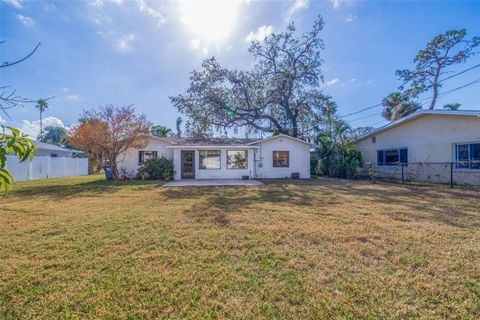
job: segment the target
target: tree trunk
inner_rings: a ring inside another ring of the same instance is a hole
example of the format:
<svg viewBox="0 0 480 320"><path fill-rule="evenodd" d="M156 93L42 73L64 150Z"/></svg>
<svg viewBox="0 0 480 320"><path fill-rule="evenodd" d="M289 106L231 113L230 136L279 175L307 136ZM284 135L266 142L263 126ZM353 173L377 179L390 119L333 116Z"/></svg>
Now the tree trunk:
<svg viewBox="0 0 480 320"><path fill-rule="evenodd" d="M40 109L40 137L42 137L43 130L42 121L42 112Z"/></svg>
<svg viewBox="0 0 480 320"><path fill-rule="evenodd" d="M435 107L436 101L438 97L438 81L440 73L441 68L442 67L438 66L433 83L433 94L431 104L429 108L431 110L433 110Z"/></svg>
<svg viewBox="0 0 480 320"><path fill-rule="evenodd" d="M113 180L116 181L118 181L120 177L119 174L117 166L116 161L111 161L113 160L109 159L110 168Z"/></svg>

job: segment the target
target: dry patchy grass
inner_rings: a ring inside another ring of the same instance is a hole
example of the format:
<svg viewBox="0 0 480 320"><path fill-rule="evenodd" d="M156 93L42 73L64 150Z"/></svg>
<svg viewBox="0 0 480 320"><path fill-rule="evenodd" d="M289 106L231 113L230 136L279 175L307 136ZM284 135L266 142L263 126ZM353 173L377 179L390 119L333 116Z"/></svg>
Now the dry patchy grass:
<svg viewBox="0 0 480 320"><path fill-rule="evenodd" d="M119 319L192 319L215 318L256 319L379 318L480 318L480 202L477 193L471 191L427 188L325 179L301 182L275 181L261 187L227 187L165 188L153 183L107 183L96 176L18 183L13 194L0 200L0 319L102 318Z"/></svg>

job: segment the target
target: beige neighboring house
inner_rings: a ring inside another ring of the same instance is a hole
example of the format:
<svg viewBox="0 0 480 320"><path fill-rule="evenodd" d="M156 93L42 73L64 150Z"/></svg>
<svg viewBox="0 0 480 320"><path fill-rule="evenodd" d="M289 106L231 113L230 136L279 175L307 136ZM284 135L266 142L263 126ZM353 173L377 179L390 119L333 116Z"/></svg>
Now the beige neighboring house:
<svg viewBox="0 0 480 320"><path fill-rule="evenodd" d="M368 168L373 167L380 171L398 171L399 164L403 164L407 175L423 175L424 180L429 180L441 182L448 182L452 165L458 177L458 172L480 173L480 111L421 110L415 113L397 121L375 130L357 139L357 148L361 153L364 166Z"/></svg>
<svg viewBox="0 0 480 320"><path fill-rule="evenodd" d="M240 179L245 176L252 178L291 178L293 174L298 174L300 178L310 178L310 152L311 144L300 139L284 135L278 135L263 139L224 138L175 138L169 137L165 138L152 136L146 146L141 149L130 149L120 156L118 160L119 168L131 176L135 175L143 162L148 159L163 157L173 161L174 167L174 180L191 179Z"/></svg>

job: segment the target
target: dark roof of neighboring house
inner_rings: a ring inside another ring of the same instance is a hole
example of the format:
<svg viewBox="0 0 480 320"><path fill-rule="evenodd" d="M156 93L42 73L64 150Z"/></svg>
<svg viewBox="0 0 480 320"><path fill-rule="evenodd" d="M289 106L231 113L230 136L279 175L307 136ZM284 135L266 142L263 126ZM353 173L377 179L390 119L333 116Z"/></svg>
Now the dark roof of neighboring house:
<svg viewBox="0 0 480 320"><path fill-rule="evenodd" d="M261 139L232 138L185 138L163 137L157 137L163 140L168 142L172 145L191 146L223 146L242 145L246 145L253 142L261 140Z"/></svg>
<svg viewBox="0 0 480 320"><path fill-rule="evenodd" d="M405 117L381 127L373 130L362 136L357 139L356 142L363 140L381 132L388 130L391 128L426 115L459 116L472 116L480 118L480 110L456 110L458 111L450 110L426 110L422 109L414 113Z"/></svg>

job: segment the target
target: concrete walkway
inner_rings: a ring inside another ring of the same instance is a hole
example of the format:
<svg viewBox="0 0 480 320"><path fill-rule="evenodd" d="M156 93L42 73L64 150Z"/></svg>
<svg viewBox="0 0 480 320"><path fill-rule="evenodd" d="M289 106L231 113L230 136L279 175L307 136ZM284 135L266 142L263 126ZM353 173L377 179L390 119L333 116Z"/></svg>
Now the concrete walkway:
<svg viewBox="0 0 480 320"><path fill-rule="evenodd" d="M212 179L204 180L187 179L183 180L177 180L169 182L162 186L169 187L174 187L197 186L260 186L264 184L260 181L249 179L251 180L229 179Z"/></svg>

